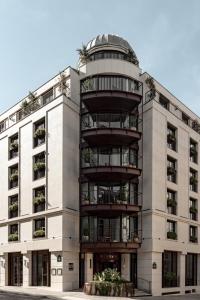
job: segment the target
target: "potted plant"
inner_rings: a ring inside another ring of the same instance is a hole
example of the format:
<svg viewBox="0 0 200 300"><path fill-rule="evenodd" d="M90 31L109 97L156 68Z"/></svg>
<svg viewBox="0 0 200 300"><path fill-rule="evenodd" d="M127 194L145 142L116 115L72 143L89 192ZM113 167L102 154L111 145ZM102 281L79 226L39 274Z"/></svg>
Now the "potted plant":
<svg viewBox="0 0 200 300"><path fill-rule="evenodd" d="M87 46L83 44L82 47L82 48L77 49L78 54L79 52L80 61L83 65L84 64L89 60L89 55L87 50Z"/></svg>
<svg viewBox="0 0 200 300"><path fill-rule="evenodd" d="M198 180L197 179L193 174L190 178L190 183L191 185L196 184L197 184Z"/></svg>
<svg viewBox="0 0 200 300"><path fill-rule="evenodd" d="M45 135L45 131L46 133L45 128L39 128L35 131L34 136L36 138L43 138Z"/></svg>
<svg viewBox="0 0 200 300"><path fill-rule="evenodd" d="M176 141L176 138L174 134L172 133L168 133L167 135L167 139L169 143L172 143Z"/></svg>
<svg viewBox="0 0 200 300"><path fill-rule="evenodd" d="M177 235L176 232L170 231L168 231L167 234L167 238L170 239L176 240L177 239Z"/></svg>
<svg viewBox="0 0 200 300"><path fill-rule="evenodd" d="M10 204L8 208L10 212L14 212L14 211L18 210L18 202L14 202L13 204Z"/></svg>
<svg viewBox="0 0 200 300"><path fill-rule="evenodd" d="M168 166L167 169L167 173L168 175L172 175L175 174L176 171L174 167L172 166Z"/></svg>
<svg viewBox="0 0 200 300"><path fill-rule="evenodd" d="M18 148L18 142L19 141L15 140L11 142L10 145L10 151L17 150Z"/></svg>
<svg viewBox="0 0 200 300"><path fill-rule="evenodd" d="M10 178L11 183L13 181L17 181L18 179L18 171L17 170L15 171L12 173L11 172Z"/></svg>
<svg viewBox="0 0 200 300"><path fill-rule="evenodd" d="M156 94L156 89L153 77L149 76L145 81L150 90L149 93L149 100L151 100L155 98Z"/></svg>
<svg viewBox="0 0 200 300"><path fill-rule="evenodd" d="M196 211L198 211L196 207L192 206L190 208L190 213L194 213L194 214L198 212Z"/></svg>
<svg viewBox="0 0 200 300"><path fill-rule="evenodd" d="M190 242L196 243L197 241L197 237L195 236L190 236Z"/></svg>
<svg viewBox="0 0 200 300"><path fill-rule="evenodd" d="M171 281L176 279L177 277L176 273L174 272L166 272L166 274L164 276L167 281Z"/></svg>
<svg viewBox="0 0 200 300"><path fill-rule="evenodd" d="M167 201L167 206L170 207L176 207L177 203L175 199L172 199L168 198Z"/></svg>
<svg viewBox="0 0 200 300"><path fill-rule="evenodd" d="M8 239L8 241L18 241L18 232L14 232L16 233L9 234Z"/></svg>
<svg viewBox="0 0 200 300"><path fill-rule="evenodd" d="M35 230L33 235L35 239L36 238L45 237L45 230L42 228L40 229Z"/></svg>
<svg viewBox="0 0 200 300"><path fill-rule="evenodd" d="M44 203L45 201L45 197L43 193L38 194L35 198L34 196L33 203L35 205L39 205Z"/></svg>
<svg viewBox="0 0 200 300"><path fill-rule="evenodd" d="M34 171L36 171L40 170L45 169L45 162L39 161L35 163L33 167Z"/></svg>

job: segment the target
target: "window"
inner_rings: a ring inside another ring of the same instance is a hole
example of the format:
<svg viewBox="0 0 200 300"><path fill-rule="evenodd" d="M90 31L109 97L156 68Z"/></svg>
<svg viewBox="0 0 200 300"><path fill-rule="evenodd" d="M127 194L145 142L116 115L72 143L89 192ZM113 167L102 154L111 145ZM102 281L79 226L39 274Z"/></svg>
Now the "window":
<svg viewBox="0 0 200 300"><path fill-rule="evenodd" d="M120 166L133 167L137 167L137 150L132 148L124 147L108 148L110 147L100 147L98 148L84 148L82 152L82 167L103 166Z"/></svg>
<svg viewBox="0 0 200 300"><path fill-rule="evenodd" d="M39 187L33 190L33 201L34 213L41 212L39 211L44 211L45 209L45 188L46 187L42 186L40 187Z"/></svg>
<svg viewBox="0 0 200 300"><path fill-rule="evenodd" d="M40 238L45 237L45 218L40 218L42 219L38 219L34 220L34 228L33 237L36 238Z"/></svg>
<svg viewBox="0 0 200 300"><path fill-rule="evenodd" d="M164 251L162 255L162 286L163 288L174 287L178 287L179 285L179 281L177 269L178 263L177 264L177 259L178 255L177 252L169 251Z"/></svg>
<svg viewBox="0 0 200 300"><path fill-rule="evenodd" d="M44 105L52 101L53 99L53 88L47 91L43 94L42 95L42 99L43 105Z"/></svg>
<svg viewBox="0 0 200 300"><path fill-rule="evenodd" d="M121 182L109 183L111 182L100 183L86 182L81 185L81 203L82 205L95 204L124 204L137 205L141 205L141 199L139 199L138 188L137 184L130 182Z"/></svg>
<svg viewBox="0 0 200 300"><path fill-rule="evenodd" d="M10 189L14 188L18 186L18 164L15 165L10 167L9 168L8 172L9 176L9 189Z"/></svg>
<svg viewBox="0 0 200 300"><path fill-rule="evenodd" d="M168 212L169 214L173 214L176 215L177 205L176 196L176 192L169 189L167 189L167 206Z"/></svg>
<svg viewBox="0 0 200 300"><path fill-rule="evenodd" d="M196 286L197 284L197 254L189 253L186 256L185 267L186 265L185 278L185 285L188 286Z"/></svg>
<svg viewBox="0 0 200 300"><path fill-rule="evenodd" d="M185 114L182 112L182 120L187 126L189 123L190 118Z"/></svg>
<svg viewBox="0 0 200 300"><path fill-rule="evenodd" d="M18 241L19 239L19 237L18 224L13 224L9 226L9 233L8 240L9 242Z"/></svg>
<svg viewBox="0 0 200 300"><path fill-rule="evenodd" d="M45 134L46 136L45 128L45 120L44 118L40 120L34 124L34 137L33 141L34 147L36 147L44 143L45 141Z"/></svg>
<svg viewBox="0 0 200 300"><path fill-rule="evenodd" d="M198 172L195 170L191 168L190 169L190 190L196 192L198 192Z"/></svg>
<svg viewBox="0 0 200 300"><path fill-rule="evenodd" d="M45 166L46 168L45 159L45 152L42 152L34 156L33 161L33 174L34 180L36 180L44 177L45 175Z"/></svg>
<svg viewBox="0 0 200 300"><path fill-rule="evenodd" d="M175 183L176 183L177 179L177 175L176 168L177 161L174 159L168 156L167 159L167 179L172 182Z"/></svg>
<svg viewBox="0 0 200 300"><path fill-rule="evenodd" d="M177 229L176 230L177 225L176 222L171 220L167 220L167 238L170 239L176 240L177 238L177 231L176 233Z"/></svg>
<svg viewBox="0 0 200 300"><path fill-rule="evenodd" d="M15 196L11 196L9 197L8 206L8 217L10 218L14 218L18 216L18 195L13 195Z"/></svg>
<svg viewBox="0 0 200 300"><path fill-rule="evenodd" d="M172 149L172 150L176 151L177 142L176 139L176 128L169 124L168 123L167 130L167 142L168 148Z"/></svg>
<svg viewBox="0 0 200 300"><path fill-rule="evenodd" d="M196 163L198 162L198 146L197 142L193 141L195 140L190 139L190 161Z"/></svg>
<svg viewBox="0 0 200 300"><path fill-rule="evenodd" d="M141 94L141 86L138 81L135 80L130 78L119 76L111 76L107 75L107 76L102 75L98 75L98 76L89 77L85 79L81 82L81 91L82 93L92 91L106 91L108 90L128 92L134 93L136 92L140 94Z"/></svg>
<svg viewBox="0 0 200 300"><path fill-rule="evenodd" d="M197 199L191 198L190 199L190 205L189 209L190 215L190 219L193 220L197 221L198 217L197 219L198 214L197 201Z"/></svg>
<svg viewBox="0 0 200 300"><path fill-rule="evenodd" d="M161 105L162 106L166 109L169 110L169 103L170 103L168 99L161 94L160 93L159 102Z"/></svg>
<svg viewBox="0 0 200 300"><path fill-rule="evenodd" d="M197 243L198 242L197 233L197 227L195 226L190 225L189 228L189 241L193 243Z"/></svg>
<svg viewBox="0 0 200 300"><path fill-rule="evenodd" d="M9 138L9 159L10 159L14 158L18 156L18 147L19 149L18 141L18 134L17 134L13 135L13 136Z"/></svg>

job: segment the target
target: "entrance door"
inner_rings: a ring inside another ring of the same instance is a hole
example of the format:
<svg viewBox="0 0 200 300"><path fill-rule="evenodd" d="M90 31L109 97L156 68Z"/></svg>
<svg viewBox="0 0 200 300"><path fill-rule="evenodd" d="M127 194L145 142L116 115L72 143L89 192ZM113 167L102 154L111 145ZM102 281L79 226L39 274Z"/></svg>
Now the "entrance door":
<svg viewBox="0 0 200 300"><path fill-rule="evenodd" d="M32 285L35 286L50 286L50 255L49 251L34 251L32 254Z"/></svg>
<svg viewBox="0 0 200 300"><path fill-rule="evenodd" d="M138 288L137 287L137 255L136 253L132 253L131 256L131 266L130 270L131 274L130 273L131 281L134 285L134 287Z"/></svg>
<svg viewBox="0 0 200 300"><path fill-rule="evenodd" d="M9 271L8 284L11 286L21 286L23 283L23 255L20 253L9 253L8 257L9 265Z"/></svg>
<svg viewBox="0 0 200 300"><path fill-rule="evenodd" d="M106 268L117 269L118 272L122 271L121 270L121 256L120 254L116 254L110 253L112 254L94 254L94 274L98 272L101 272L105 270Z"/></svg>

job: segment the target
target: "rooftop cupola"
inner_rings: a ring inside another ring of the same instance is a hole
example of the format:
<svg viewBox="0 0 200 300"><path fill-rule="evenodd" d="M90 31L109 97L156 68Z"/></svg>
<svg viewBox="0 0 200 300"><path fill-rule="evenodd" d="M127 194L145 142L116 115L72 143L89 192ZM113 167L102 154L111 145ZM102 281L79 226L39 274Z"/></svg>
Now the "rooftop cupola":
<svg viewBox="0 0 200 300"><path fill-rule="evenodd" d="M79 65L81 65L94 60L110 58L111 59L120 59L128 61L138 66L139 62L137 57L134 51L128 42L121 37L117 35L107 34L102 34L104 35L99 35L87 43L87 45L82 45L82 49L78 49L78 51L80 56L80 60Z"/></svg>

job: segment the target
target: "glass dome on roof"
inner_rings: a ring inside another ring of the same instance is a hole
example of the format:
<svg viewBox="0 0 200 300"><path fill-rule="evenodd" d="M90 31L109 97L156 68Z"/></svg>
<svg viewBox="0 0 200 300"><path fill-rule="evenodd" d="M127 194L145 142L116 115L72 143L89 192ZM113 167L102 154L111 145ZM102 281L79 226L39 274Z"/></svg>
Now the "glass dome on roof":
<svg viewBox="0 0 200 300"><path fill-rule="evenodd" d="M128 42L122 38L116 35L108 34L102 34L104 35L99 35L88 42L87 46L87 50L90 51L92 48L105 45L118 46L122 48L124 48L124 50L129 50L132 52L134 52L132 48Z"/></svg>

